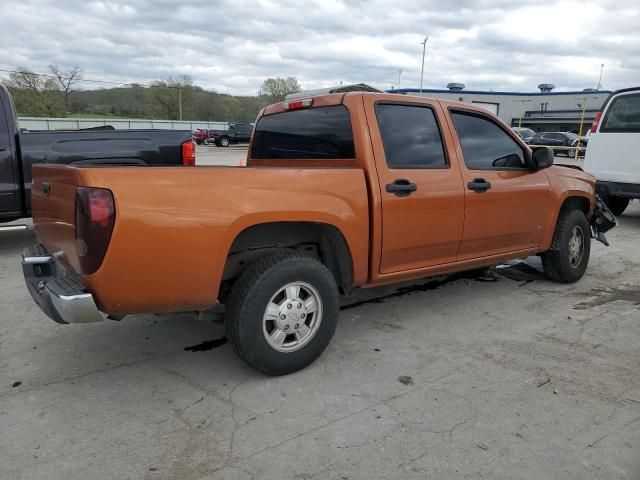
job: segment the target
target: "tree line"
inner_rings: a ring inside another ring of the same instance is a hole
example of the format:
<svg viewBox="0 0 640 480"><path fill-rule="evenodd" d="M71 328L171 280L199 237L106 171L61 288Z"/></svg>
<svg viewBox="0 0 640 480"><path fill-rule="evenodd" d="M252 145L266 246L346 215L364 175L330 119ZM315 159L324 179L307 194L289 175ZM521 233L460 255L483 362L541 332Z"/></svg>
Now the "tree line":
<svg viewBox="0 0 640 480"><path fill-rule="evenodd" d="M260 109L267 105L283 100L286 95L301 91L296 77L269 78L264 81L257 96L235 96L208 90L194 84L190 76L173 77L154 81L149 85L136 84L96 89L80 89L80 85L85 81L83 72L78 66L66 69L50 64L48 74L38 74L24 67L19 67L3 81L9 87L18 115L38 117L74 117L79 116L145 118L176 120L223 121L253 121Z"/></svg>

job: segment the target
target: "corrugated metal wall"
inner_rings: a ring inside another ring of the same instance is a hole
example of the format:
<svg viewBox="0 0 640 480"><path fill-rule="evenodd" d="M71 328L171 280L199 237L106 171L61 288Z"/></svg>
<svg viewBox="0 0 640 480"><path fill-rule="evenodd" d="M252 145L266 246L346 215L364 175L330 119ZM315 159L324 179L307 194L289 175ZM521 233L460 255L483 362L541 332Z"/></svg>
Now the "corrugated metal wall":
<svg viewBox="0 0 640 480"><path fill-rule="evenodd" d="M135 130L142 129L197 130L197 128L216 129L228 129L229 122L186 121L157 120L147 119L84 119L60 118L18 117L19 128L30 130L58 130L81 129L110 125L117 129L131 129Z"/></svg>
<svg viewBox="0 0 640 480"><path fill-rule="evenodd" d="M546 104L546 110L572 110L579 111L578 104L586 103L586 110L599 109L611 92L562 92L547 94L537 93L533 94L497 93L485 92L479 93L464 91L442 91L424 90L421 95L429 97L452 101L458 101L466 103L481 102L498 104L498 117L510 125L513 119L518 119L525 111L540 110ZM419 92L406 92L411 95L419 95Z"/></svg>

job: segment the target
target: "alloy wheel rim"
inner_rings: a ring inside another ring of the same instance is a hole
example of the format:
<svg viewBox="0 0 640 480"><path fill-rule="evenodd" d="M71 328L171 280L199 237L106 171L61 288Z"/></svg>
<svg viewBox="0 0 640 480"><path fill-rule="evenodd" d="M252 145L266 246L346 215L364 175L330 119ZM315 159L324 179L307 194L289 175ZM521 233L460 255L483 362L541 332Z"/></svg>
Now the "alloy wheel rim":
<svg viewBox="0 0 640 480"><path fill-rule="evenodd" d="M584 233L581 227L577 226L572 227L571 236L569 240L569 263L572 268L577 268L580 264L582 260L584 253Z"/></svg>
<svg viewBox="0 0 640 480"><path fill-rule="evenodd" d="M263 316L263 334L270 347L279 352L288 353L296 351L308 344L318 331L322 318L322 302L316 289L308 283L297 281L287 284L279 289L270 299Z"/></svg>

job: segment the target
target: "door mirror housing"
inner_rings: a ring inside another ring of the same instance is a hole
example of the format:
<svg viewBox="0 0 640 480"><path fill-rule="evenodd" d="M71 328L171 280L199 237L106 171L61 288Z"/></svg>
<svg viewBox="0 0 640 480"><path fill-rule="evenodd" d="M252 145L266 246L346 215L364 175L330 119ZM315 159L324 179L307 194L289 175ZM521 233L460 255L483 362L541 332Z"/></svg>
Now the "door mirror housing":
<svg viewBox="0 0 640 480"><path fill-rule="evenodd" d="M554 164L554 153L552 147L538 147L533 149L532 156L532 166L534 170L539 170L550 167Z"/></svg>

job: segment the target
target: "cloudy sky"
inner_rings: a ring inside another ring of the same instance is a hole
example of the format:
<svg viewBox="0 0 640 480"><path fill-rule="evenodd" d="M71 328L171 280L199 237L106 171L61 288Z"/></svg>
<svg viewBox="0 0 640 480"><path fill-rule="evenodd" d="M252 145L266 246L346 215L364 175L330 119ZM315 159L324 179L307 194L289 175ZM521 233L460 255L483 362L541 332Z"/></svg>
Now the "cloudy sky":
<svg viewBox="0 0 640 480"><path fill-rule="evenodd" d="M444 88L448 82L464 82L468 88L532 92L540 82L554 83L559 91L597 86L601 63L605 63L603 88L616 89L640 84L640 0L565 1L523 0L424 0L420 1L338 0L216 0L198 1L172 0L0 0L3 21L0 31L0 70L23 66L44 73L50 63L65 67L79 65L88 79L143 83L171 76L190 74L197 85L232 94L255 94L266 77L296 76L305 89L345 83L363 82L385 89L397 86L400 69L400 87L419 87L423 37L428 34L424 79L425 88ZM84 88L99 86L85 82Z"/></svg>

